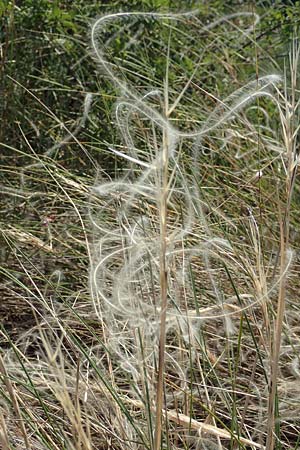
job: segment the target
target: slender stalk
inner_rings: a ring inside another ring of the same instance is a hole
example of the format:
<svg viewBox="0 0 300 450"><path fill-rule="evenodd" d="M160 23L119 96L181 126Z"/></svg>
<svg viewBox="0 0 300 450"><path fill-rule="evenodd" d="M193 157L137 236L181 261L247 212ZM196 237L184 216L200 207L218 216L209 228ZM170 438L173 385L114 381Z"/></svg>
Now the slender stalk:
<svg viewBox="0 0 300 450"><path fill-rule="evenodd" d="M167 250L167 204L169 189L168 169L169 163L169 130L164 127L163 134L163 140L162 157L160 175L160 196L159 200L160 206L159 210L160 216L160 295L161 301L159 346L158 355L158 373L156 393L156 406L155 429L154 450L158 450L161 448L162 430L163 393L164 389L165 346L166 342L166 327L167 305L167 295L168 283L167 262L166 258ZM168 120L169 115L168 92L168 66L167 68L165 87L165 112L166 120Z"/></svg>
<svg viewBox="0 0 300 450"><path fill-rule="evenodd" d="M276 318L274 330L274 341L271 350L271 377L269 389L267 435L266 450L273 450L275 446L275 427L276 423L275 412L275 408L280 354L282 333L284 317L286 297L286 291L288 254L290 235L290 215L291 203L295 181L295 177L297 169L297 165L296 161L297 155L296 149L297 139L295 131L296 120L297 104L295 95L297 87L297 73L300 50L300 46L294 39L290 56L291 88L291 96L288 95L287 86L285 89L286 92L285 117L283 124L287 160L286 197L284 217L280 217L280 276L281 280L279 289Z"/></svg>
<svg viewBox="0 0 300 450"><path fill-rule="evenodd" d="M156 411L155 444L155 450L159 450L161 443L161 424L162 420L163 398L164 375L165 357L166 329L167 301L167 287L168 281L166 256L167 246L167 207L168 185L168 139L167 132L164 132L163 145L163 159L162 163L163 167L162 174L162 184L160 204L160 225L161 233L160 256L160 288L161 304L160 327L158 366L158 375L156 395Z"/></svg>
<svg viewBox="0 0 300 450"><path fill-rule="evenodd" d="M286 289L286 281L287 277L286 272L288 239L288 229L285 234L284 225L281 222L281 247L280 268L281 280L279 289L277 310L274 334L274 343L271 352L272 357L271 366L271 378L269 390L268 409L267 437L266 450L273 450L275 443L275 436L274 432L275 428L275 405L277 389L277 385L279 361L282 331L285 307Z"/></svg>

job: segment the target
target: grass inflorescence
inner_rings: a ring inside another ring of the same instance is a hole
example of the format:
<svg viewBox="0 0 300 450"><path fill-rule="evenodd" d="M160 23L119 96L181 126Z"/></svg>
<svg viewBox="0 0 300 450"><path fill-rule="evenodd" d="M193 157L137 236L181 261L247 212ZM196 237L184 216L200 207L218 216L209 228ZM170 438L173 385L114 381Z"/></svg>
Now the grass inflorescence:
<svg viewBox="0 0 300 450"><path fill-rule="evenodd" d="M255 36L261 17L252 11L236 12L204 22L198 10L183 13L133 12L105 14L91 24L91 50L100 76L112 90L110 135L98 140L80 135L86 127L102 126L95 113L97 93L85 92L81 116L71 126L64 123L43 103L46 112L61 129L61 138L42 153L33 148L21 127L20 132L31 153L11 147L21 161L21 170L11 170L11 182L0 186L1 192L15 202L14 218L23 207L25 213L20 223L0 224L5 248L3 255L3 290L9 305L16 301L26 320L16 328L8 316L1 331L2 353L0 357L1 396L0 439L2 448L51 449L254 449L297 448L299 443L299 393L294 385L299 377L299 306L297 302L297 232L295 191L298 162L299 106L300 102L297 75L300 46L295 36L284 67L270 61L268 69L261 70L257 52L251 74L244 68L248 41L263 53ZM71 160L59 158L74 143L80 150L82 169L74 173ZM91 153L97 146L100 156L105 153L109 168ZM16 86L38 101L38 96L16 81ZM240 61L242 80L231 59Z"/></svg>

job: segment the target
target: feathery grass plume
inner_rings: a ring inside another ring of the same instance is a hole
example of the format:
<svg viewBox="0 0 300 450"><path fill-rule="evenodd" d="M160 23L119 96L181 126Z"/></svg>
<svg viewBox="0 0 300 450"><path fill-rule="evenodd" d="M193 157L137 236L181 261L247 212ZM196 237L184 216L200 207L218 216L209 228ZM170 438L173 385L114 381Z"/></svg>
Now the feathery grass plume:
<svg viewBox="0 0 300 450"><path fill-rule="evenodd" d="M288 212L298 208L297 199L292 200L298 162L297 137L299 133L297 71L293 62L291 83L285 82L283 92L280 73L258 76L242 85L237 81L243 70L236 61L247 60L250 50L242 46L256 40L253 31L260 18L249 12L232 14L208 23L193 12L184 14L124 13L107 15L94 23L92 35L100 66L119 94L112 108L116 134L91 144L105 146L115 162L115 171L100 172L92 188L91 166L72 174L66 166L68 159L56 159L53 153L40 155L30 147L32 162L36 164L33 173L26 172L27 191L19 189L15 180L0 190L16 199L18 225L0 224L11 267L0 267L6 281L3 287L8 304L0 307L13 316L11 330L1 329L0 448L67 449L161 450L238 448L271 450L280 439L282 447L297 448L299 405L299 315L297 299L297 255L288 243L298 219ZM81 127L91 118L94 127L97 120L90 110L92 96L86 95ZM23 304L32 319L15 322L15 308ZM90 294L86 288L86 260L90 250ZM90 221L85 216L88 195L93 236L88 247ZM290 60L297 61L299 51L295 41ZM44 105L54 122L64 128L58 117ZM19 207L25 210L27 228L20 220ZM23 158L25 151L6 146ZM245 62L248 81L251 62ZM79 137L76 143L87 152ZM49 208L56 216L52 223ZM30 216L38 214L38 224ZM6 210L12 215L10 201ZM16 167L11 168L18 180Z"/></svg>
<svg viewBox="0 0 300 450"><path fill-rule="evenodd" d="M230 309L219 282L214 275L217 265L224 266L233 271L238 263L231 243L224 237L215 236L209 219L204 211L205 202L202 198L202 185L190 184L191 177L182 165L184 140L192 140L195 155L201 150L202 142L225 125L229 133L232 121L240 121L240 114L258 98L267 97L277 102L272 93L282 78L276 74L267 75L250 82L221 101L198 128L188 132L176 127L171 119L178 101L170 104L170 36L167 51L166 70L163 93L153 87L146 93L141 93L138 86L128 84L119 72L114 60L109 58L103 36L108 25L130 20L151 20L176 24L195 17L195 11L181 14L138 13L119 13L106 15L95 22L91 31L92 46L101 68L120 92L121 97L115 109L116 123L123 138L122 151L111 147L112 153L126 161L129 167L124 176L113 180L97 182L92 189L92 195L100 198L101 210L91 218L95 227L90 274L90 286L96 314L105 324L107 343L112 361L117 360L120 368L127 372L133 383L129 396L142 400L148 413L149 446L156 450L161 448L163 394L166 411L176 402L184 402L190 367L196 362L201 324L208 320L224 319L224 327L227 337L236 333L231 317L266 299L268 289L257 292L258 298L249 305ZM217 314L209 315L200 303L195 310L195 285L189 273L190 265L197 259L201 260L207 276L206 281L211 286ZM144 149L134 134L139 119L143 123ZM175 390L165 386L165 376L176 379L179 384ZM155 401L157 405L155 430L153 430L153 408ZM199 32L210 30L222 21L217 20ZM228 21L239 16L235 14L221 20ZM261 271L257 276L266 285ZM191 171L197 179L198 167ZM248 35L252 29L248 28L243 34ZM232 439L240 440L232 433ZM185 96L178 93L177 99ZM155 98L159 104L152 104Z"/></svg>

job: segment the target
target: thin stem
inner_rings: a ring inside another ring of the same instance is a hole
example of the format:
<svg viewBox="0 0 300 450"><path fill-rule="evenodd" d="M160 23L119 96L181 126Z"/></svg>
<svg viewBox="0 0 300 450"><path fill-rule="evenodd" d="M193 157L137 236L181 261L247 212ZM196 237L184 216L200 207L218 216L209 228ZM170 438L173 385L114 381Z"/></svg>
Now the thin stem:
<svg viewBox="0 0 300 450"><path fill-rule="evenodd" d="M161 443L161 427L163 403L164 370L165 362L166 323L167 307L167 287L168 281L166 255L167 249L167 207L168 185L168 137L167 132L164 132L163 157L163 174L160 205L160 225L161 229L160 262L160 282L161 304L160 327L159 349L158 366L158 374L156 398L156 419L155 450L159 450Z"/></svg>
<svg viewBox="0 0 300 450"><path fill-rule="evenodd" d="M295 129L297 106L295 95L297 86L297 72L300 48L298 43L293 41L290 57L291 89L291 93L290 97L286 86L285 91L286 102L285 106L286 116L283 123L287 162L286 197L284 217L280 217L280 272L281 280L279 288L278 300L276 318L274 330L274 342L271 348L271 378L269 390L267 434L266 450L273 450L275 446L275 427L276 423L275 410L279 365L280 351L286 299L287 265L290 234L290 217L291 203L295 180L295 175L297 167L294 167L296 143Z"/></svg>
<svg viewBox="0 0 300 450"><path fill-rule="evenodd" d="M169 157L169 153L170 139L169 130L166 126L163 131L163 142L160 184L160 216L160 292L161 302L160 329L158 357L158 373L156 395L156 408L155 429L154 450L160 450L161 446L162 432L162 421L163 402L164 380L165 356L166 332L167 302L168 279L166 253L167 255L167 202L169 190L169 179L168 175ZM170 114L169 110L168 93L168 62L167 65L165 87L165 112L166 120L168 120Z"/></svg>
<svg viewBox="0 0 300 450"><path fill-rule="evenodd" d="M268 407L267 439L266 446L266 450L274 450L275 436L274 432L275 428L275 407L277 388L279 361L284 314L285 309L286 287L287 273L286 269L287 259L288 237L288 229L285 233L285 226L281 221L281 246L280 269L281 275L282 275L279 289L277 310L274 334L274 343L271 352L272 357L271 368L271 379L269 392Z"/></svg>

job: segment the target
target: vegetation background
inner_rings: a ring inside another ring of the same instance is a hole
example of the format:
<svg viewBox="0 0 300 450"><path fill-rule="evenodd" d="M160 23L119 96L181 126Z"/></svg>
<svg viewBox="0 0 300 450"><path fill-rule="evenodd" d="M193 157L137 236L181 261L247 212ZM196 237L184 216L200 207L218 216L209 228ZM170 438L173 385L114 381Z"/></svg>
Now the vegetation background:
<svg viewBox="0 0 300 450"><path fill-rule="evenodd" d="M300 447L300 407L299 198L297 171L300 84L289 85L293 57L298 48L300 1L138 0L95 1L0 0L1 38L0 57L0 207L1 273L0 446L4 449L157 449L154 439L156 359L141 369L144 373L142 381L122 365L120 354L110 343L114 336L108 320L95 312L90 278L93 268L95 229L101 230L101 222L112 228L120 199L105 203L93 191L92 186L127 174L127 161L110 149L124 150L124 142L115 111L120 92L99 64L92 49L90 35L95 20L103 15L121 11L160 12L197 11L197 21L168 28L150 19L135 20L127 27L118 22L105 28L104 40L117 73L140 93L163 90L169 60L170 104L185 90L173 120L176 126L190 132L212 118L217 105L236 91L242 96L249 83L269 74L283 75L282 94L276 91L278 102L283 102L283 116L293 104L293 160L290 172L281 116L269 98L255 97L247 113L241 112L240 122L229 126L231 133L213 131L201 144L201 156L194 157L192 139L181 148L184 179L201 191L201 208L194 213L197 224L186 241L204 242L208 232L230 244L222 258L208 263L196 257L189 262L188 277L192 295L182 294L189 308L208 315L194 341L186 341L182 324L173 336L167 336L167 346L181 349L176 357L181 369L167 360L164 384L164 405L161 448L174 449L264 448L295 449ZM278 299L278 286L283 278L287 278L281 345L272 425L270 398ZM137 114L130 126L143 162L153 142L147 121ZM138 200L130 219L147 215L155 229L159 217L153 204ZM289 219L288 247L294 255L280 267L282 231L286 224L287 202ZM187 211L179 193L169 214L171 224L182 221ZM225 320L216 304L212 271L227 310L237 314ZM121 356L134 357L131 342ZM220 19L220 24L210 31L208 25ZM262 306L260 297L269 298ZM257 14L260 18L252 29ZM254 298L251 309L247 302Z"/></svg>

